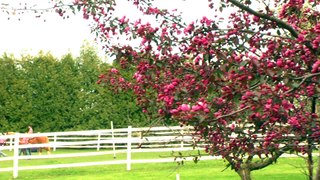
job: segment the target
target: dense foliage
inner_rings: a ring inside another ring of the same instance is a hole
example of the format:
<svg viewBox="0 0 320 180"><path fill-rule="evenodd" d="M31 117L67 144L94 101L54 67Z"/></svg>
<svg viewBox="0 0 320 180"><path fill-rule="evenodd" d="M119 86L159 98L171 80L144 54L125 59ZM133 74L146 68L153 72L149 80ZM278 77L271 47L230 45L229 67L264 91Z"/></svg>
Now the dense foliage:
<svg viewBox="0 0 320 180"><path fill-rule="evenodd" d="M147 119L138 106L131 92L127 92L123 94L115 94L106 88L103 88L96 83L100 74L111 68L111 66L101 61L92 47L84 46L79 57L74 57L70 54L66 55L60 59L56 59L52 55L41 53L36 57L26 56L20 59L4 54L0 59L0 132L11 131L26 132L28 125L33 125L35 132L54 131L76 130L99 129L110 128L110 121L113 121L114 127L141 126L145 126L148 124Z"/></svg>

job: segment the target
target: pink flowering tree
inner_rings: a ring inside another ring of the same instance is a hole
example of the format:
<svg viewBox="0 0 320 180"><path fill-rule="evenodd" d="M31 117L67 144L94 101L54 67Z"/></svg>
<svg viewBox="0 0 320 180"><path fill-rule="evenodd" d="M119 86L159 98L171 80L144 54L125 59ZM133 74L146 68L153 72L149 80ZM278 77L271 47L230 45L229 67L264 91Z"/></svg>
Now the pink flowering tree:
<svg viewBox="0 0 320 180"><path fill-rule="evenodd" d="M312 147L319 142L319 119L315 109L320 89L320 23L319 1L288 0L284 1L276 0L269 4L265 3L260 10L255 9L257 2L246 0L221 0L220 4L209 1L207 5L212 8L213 15L185 25L177 12L158 8L152 2L141 0L128 1L147 16L153 16L160 23L156 24L139 20L113 16L112 12L116 9L115 1L95 1L79 0L74 3L86 19L92 18L95 23L94 30L103 42L107 50L115 53L122 68L135 67L136 71L131 79L124 79L118 71L114 69L101 76L100 83L119 89L133 89L139 103L147 114L154 115L194 127L196 131L194 137L207 143L206 152L211 155L221 155L242 179L251 179L250 171L261 169L275 162L284 153L289 151L308 154L310 167L308 176L313 177ZM112 39L119 37L139 41L138 45L123 44L111 45ZM227 19L219 19L213 14L226 11L231 5L235 9ZM252 158L259 157L259 161Z"/></svg>
<svg viewBox="0 0 320 180"><path fill-rule="evenodd" d="M308 157L309 171L309 179L313 178L313 169L312 148L319 143L320 127L316 108L320 90L320 1L312 0L275 0L271 1L245 0L234 0L208 1L208 6L212 8L212 15L187 24L183 22L178 12L158 8L152 0L128 0L127 4L133 4L135 8L148 17L153 17L156 23L146 22L139 19L130 19L126 16L118 17L113 14L119 8L114 0L76 0L67 6L61 2L56 2L55 9L60 16L66 17L69 9L82 13L84 19L93 19L93 30L101 41L106 51L116 54L116 61L123 68L137 68L131 80L124 78L116 68L100 76L99 83L118 90L133 89L139 104L147 114L186 125L194 126L195 130L194 138L207 142L206 151L209 155L221 155L242 179L251 179L250 172L261 169L275 162L285 152L307 153ZM113 40L119 38L126 39L128 43L113 44ZM228 12L230 8L234 9L227 17L221 18L219 14ZM136 41L138 45L132 45L131 41Z"/></svg>

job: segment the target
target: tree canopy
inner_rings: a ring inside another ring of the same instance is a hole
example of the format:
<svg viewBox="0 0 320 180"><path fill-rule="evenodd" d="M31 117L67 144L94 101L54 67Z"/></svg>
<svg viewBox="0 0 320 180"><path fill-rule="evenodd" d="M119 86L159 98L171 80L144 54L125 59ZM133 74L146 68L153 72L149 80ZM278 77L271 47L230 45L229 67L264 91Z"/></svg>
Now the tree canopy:
<svg viewBox="0 0 320 180"><path fill-rule="evenodd" d="M156 23L143 21L139 19L130 19L126 16L118 17L112 14L118 7L115 0L77 0L67 6L61 1L55 1L56 13L65 18L69 10L82 13L84 19L94 20L93 29L108 51L114 53L121 68L126 69L136 68L133 78L127 78L118 68L112 68L100 77L100 82L118 92L124 90L134 90L138 103L146 114L167 121L172 121L194 126L196 131L193 137L204 140L208 144L206 150L210 155L221 155L239 175L243 179L250 179L250 172L268 166L274 162L286 151L308 153L309 171L309 178L313 177L312 147L319 144L319 116L316 111L320 88L320 37L319 10L320 2L313 0L272 0L268 1L250 0L224 0L216 1L208 0L208 5L212 10L212 15L187 24L183 20L177 11L158 8L153 0L127 0L146 16L154 18ZM114 44L113 39L124 38L129 42L122 44ZM227 18L218 15L224 13L232 6L233 10ZM132 40L139 41L138 45L129 44ZM259 157L259 161L254 160L253 157Z"/></svg>

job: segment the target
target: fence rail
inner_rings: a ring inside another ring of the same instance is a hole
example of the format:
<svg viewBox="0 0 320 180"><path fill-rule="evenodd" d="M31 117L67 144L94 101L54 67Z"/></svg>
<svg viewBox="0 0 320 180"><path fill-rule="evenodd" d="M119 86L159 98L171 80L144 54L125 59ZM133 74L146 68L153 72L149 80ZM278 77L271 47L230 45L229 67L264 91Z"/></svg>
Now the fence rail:
<svg viewBox="0 0 320 180"><path fill-rule="evenodd" d="M128 128L99 130L83 131L55 132L41 133L27 134L17 133L13 135L7 135L3 137L10 139L9 145L0 147L0 150L13 150L13 157L8 157L0 158L0 162L3 161L13 160L13 168L0 168L0 172L9 171L13 171L13 178L18 178L18 170L29 170L53 168L72 167L87 166L107 164L127 164L127 170L131 170L131 163L173 162L174 158L149 159L133 160L131 158L131 153L136 152L158 152L183 151L192 150L193 148L194 139L191 135L193 131L192 127L184 127L176 126L172 127L132 128L130 125ZM124 160L117 160L100 162L87 162L67 164L46 165L38 166L19 167L19 160L26 159L64 158L69 157L94 156L109 154L113 154L114 158L120 153L126 153L128 159ZM36 156L19 156L19 150L23 148L34 148L45 147L51 147L55 151L60 148L94 148L95 152L64 154L56 154ZM19 145L19 139L25 137L30 138L46 136L50 139L50 142L46 144L35 144ZM98 152L104 148L107 148L111 150L109 151ZM203 159L214 159L217 157L203 157Z"/></svg>
<svg viewBox="0 0 320 180"><path fill-rule="evenodd" d="M46 169L72 167L77 167L101 165L126 164L126 169L131 171L131 164L136 163L146 163L169 162L173 162L175 158L147 159L131 160L131 153L138 152L168 152L172 151L176 152L193 150L194 141L197 140L192 135L193 131L193 127L184 127L176 126L172 127L132 128L130 125L128 128L114 129L111 123L111 129L102 130L80 131L58 132L39 133L29 134L22 133L24 134L17 133L13 135L2 136L10 140L8 146L0 146L0 150L14 150L12 157L4 157L0 158L0 162L5 161L13 161L13 167L0 168L0 172L13 171L13 178L17 178L19 170L27 170ZM66 158L89 156L106 155L108 154L113 154L114 160L93 162L87 162L64 164L29 166L25 166L19 167L19 160L28 159ZM55 151L60 148L92 148L94 152L63 154L56 154L36 156L19 156L19 150L23 148L38 148L43 146L50 147ZM31 138L40 136L48 136L50 142L46 144L35 144L19 145L19 139L25 137ZM118 153L126 153L128 159L124 160L115 160ZM200 160L219 159L222 157L204 156ZM203 149L204 143L196 145L199 150ZM285 154L286 157L296 156L297 155ZM99 151L104 148L109 150L107 151ZM186 158L185 161L192 160L192 158Z"/></svg>

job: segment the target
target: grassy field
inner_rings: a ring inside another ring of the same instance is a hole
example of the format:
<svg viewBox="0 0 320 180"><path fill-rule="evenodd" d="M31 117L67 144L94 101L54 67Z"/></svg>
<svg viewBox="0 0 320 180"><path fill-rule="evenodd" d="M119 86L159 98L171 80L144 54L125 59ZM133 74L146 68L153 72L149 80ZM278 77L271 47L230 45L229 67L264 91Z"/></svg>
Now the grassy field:
<svg viewBox="0 0 320 180"><path fill-rule="evenodd" d="M190 161L186 162L183 166L179 166L176 162L168 163L131 164L132 171L126 171L126 164L116 165L88 166L90 167L72 168L49 169L43 170L27 170L19 171L19 175L18 180L100 180L121 180L125 179L134 180L160 180L175 179L177 173L179 173L181 180L190 180L199 179L204 180L208 179L223 180L238 180L239 178L235 172L229 169L222 171L225 167L226 163L222 160L201 161L196 164ZM264 169L252 173L253 179L260 180L267 180L271 179L284 180L303 180L307 177L302 173L305 169L305 162L300 158L280 158L277 163ZM113 155L103 155L101 156L95 156L71 158L43 159L23 160L19 160L19 166L46 165L65 163L88 162L113 160ZM132 153L132 159L144 159L157 158L170 155L170 152L164 152L160 153ZM12 180L12 172L0 172L0 180ZM85 152L90 150L63 150L59 149L52 154L66 153ZM3 161L0 165L2 167L12 167L12 161ZM117 154L117 160L121 160L126 159L126 154ZM6 152L11 156L13 152Z"/></svg>

